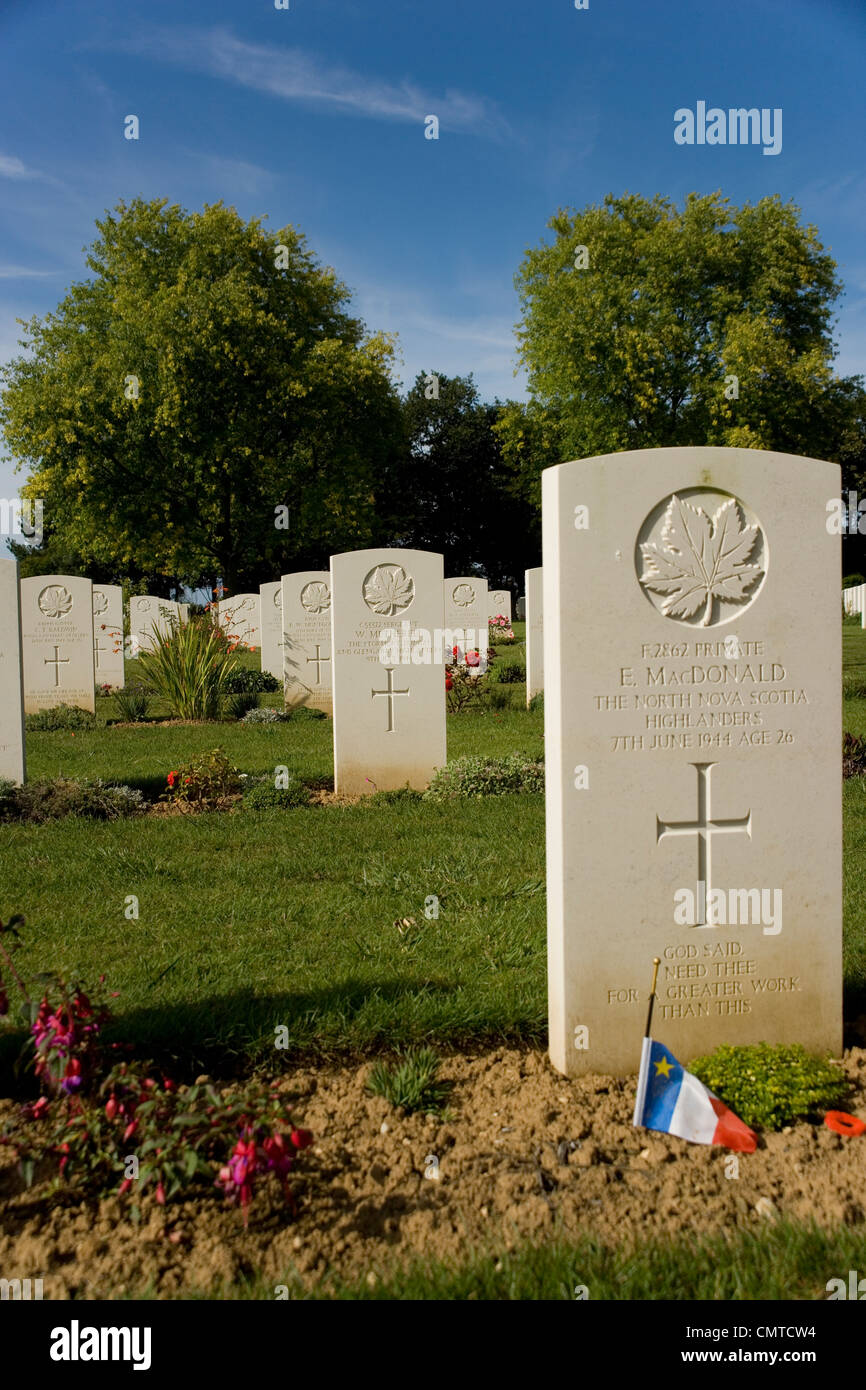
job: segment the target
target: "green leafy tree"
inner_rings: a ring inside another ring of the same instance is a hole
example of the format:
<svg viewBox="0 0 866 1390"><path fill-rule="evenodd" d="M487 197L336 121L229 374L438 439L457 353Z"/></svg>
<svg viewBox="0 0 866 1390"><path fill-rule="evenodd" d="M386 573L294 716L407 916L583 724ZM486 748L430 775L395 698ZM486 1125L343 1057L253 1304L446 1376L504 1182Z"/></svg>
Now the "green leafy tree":
<svg viewBox="0 0 866 1390"><path fill-rule="evenodd" d="M611 196L581 212L561 209L549 222L554 238L528 251L515 279L524 313L517 333L532 398L529 404L508 403L498 426L504 453L528 499L538 502L540 470L551 463L634 448L705 444L774 449L832 459L844 448L862 457L862 382L835 378L832 371L831 310L841 286L814 227L801 225L797 207L772 196L736 209L719 194L689 196L681 210L664 197Z"/></svg>
<svg viewBox="0 0 866 1390"><path fill-rule="evenodd" d="M106 215L86 259L92 278L73 285L54 313L25 325L31 358L19 357L4 369L0 419L12 455L31 470L22 494L45 499L47 553L76 558L88 571L195 583L219 573L230 593L285 569L320 563L330 551L377 543L377 491L390 476L402 441L399 398L389 375L393 346L385 335L370 335L346 310L348 291L331 270L318 264L301 234L289 225L273 235L220 203L191 214L162 200L135 200Z"/></svg>
<svg viewBox="0 0 866 1390"><path fill-rule="evenodd" d="M435 376L436 386L420 373L404 400L403 415L408 444L408 458L401 491L404 499L403 516L394 522L400 543L444 554L446 575L483 572L495 586L514 584L523 590L523 570L540 563L540 530L537 516L524 500L513 494L511 476L502 458L501 444L494 430L501 406L482 403L472 376L450 377L441 373Z"/></svg>

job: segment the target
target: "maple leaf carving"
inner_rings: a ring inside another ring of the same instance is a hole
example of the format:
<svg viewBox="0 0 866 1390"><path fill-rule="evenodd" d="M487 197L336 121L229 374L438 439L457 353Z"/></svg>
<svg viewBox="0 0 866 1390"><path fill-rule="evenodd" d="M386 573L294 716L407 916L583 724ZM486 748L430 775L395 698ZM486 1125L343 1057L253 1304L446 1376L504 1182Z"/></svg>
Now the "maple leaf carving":
<svg viewBox="0 0 866 1390"><path fill-rule="evenodd" d="M666 596L661 608L665 616L683 619L694 617L703 605L702 627L710 625L715 598L736 602L745 600L748 591L764 573L764 567L751 559L760 536L760 527L746 524L740 505L734 498L728 498L711 517L705 511L673 495L667 509L661 533L661 544L641 543L644 570L639 580L646 588Z"/></svg>
<svg viewBox="0 0 866 1390"><path fill-rule="evenodd" d="M364 585L364 600L374 613L386 616L391 616L404 609L411 603L414 597L414 582L402 567L395 565L384 565L377 567L368 575Z"/></svg>

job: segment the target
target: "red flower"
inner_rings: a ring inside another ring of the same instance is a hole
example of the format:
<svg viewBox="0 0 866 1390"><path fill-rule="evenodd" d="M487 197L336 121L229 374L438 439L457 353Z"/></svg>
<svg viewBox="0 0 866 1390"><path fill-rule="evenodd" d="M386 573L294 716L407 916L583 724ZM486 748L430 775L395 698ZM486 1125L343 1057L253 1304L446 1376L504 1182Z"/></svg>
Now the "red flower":
<svg viewBox="0 0 866 1390"><path fill-rule="evenodd" d="M446 675L445 681L445 685L446 691L450 691L452 689L453 683L452 679L450 675Z"/></svg>
<svg viewBox="0 0 866 1390"><path fill-rule="evenodd" d="M118 1106L116 1098L111 1096L105 1106L105 1112L106 1116L109 1120L113 1120L117 1112Z"/></svg>
<svg viewBox="0 0 866 1390"><path fill-rule="evenodd" d="M291 1141L295 1148L301 1150L310 1146L313 1142L313 1136L311 1132L305 1129L299 1128L292 1130L290 1137Z"/></svg>
<svg viewBox="0 0 866 1390"><path fill-rule="evenodd" d="M178 774L176 771L170 771L167 777L167 782L170 787L174 787L175 782L177 778Z"/></svg>
<svg viewBox="0 0 866 1390"><path fill-rule="evenodd" d="M166 1198L163 1183L160 1181L157 1186L155 1196L157 1203L164 1206Z"/></svg>

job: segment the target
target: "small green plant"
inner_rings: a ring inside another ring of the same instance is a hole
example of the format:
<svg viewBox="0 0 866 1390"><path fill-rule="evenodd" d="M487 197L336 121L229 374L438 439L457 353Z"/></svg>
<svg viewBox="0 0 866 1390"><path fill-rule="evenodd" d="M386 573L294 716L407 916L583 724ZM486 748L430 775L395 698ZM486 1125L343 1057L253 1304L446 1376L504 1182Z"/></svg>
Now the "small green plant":
<svg viewBox="0 0 866 1390"><path fill-rule="evenodd" d="M121 721L131 723L142 722L146 719L150 706L152 693L147 686L139 681L121 689L117 689L114 693L115 708Z"/></svg>
<svg viewBox="0 0 866 1390"><path fill-rule="evenodd" d="M230 694L253 693L274 693L281 688L281 683L270 672L251 669L241 669L234 672L228 679L226 685L226 691Z"/></svg>
<svg viewBox="0 0 866 1390"><path fill-rule="evenodd" d="M311 801L311 794L308 788L298 779L292 776L289 780L289 786L285 788L275 786L270 779L255 783L244 792L243 802L244 808L259 811L275 809L283 810L309 805Z"/></svg>
<svg viewBox="0 0 866 1390"><path fill-rule="evenodd" d="M260 695L255 690L246 690L227 696L226 711L231 719L241 720L249 713L258 707Z"/></svg>
<svg viewBox="0 0 866 1390"><path fill-rule="evenodd" d="M530 700L527 707L530 712L539 712L543 713L544 709L544 692L540 691L533 695Z"/></svg>
<svg viewBox="0 0 866 1390"><path fill-rule="evenodd" d="M207 615L171 627L169 633L161 633L154 627L152 650L141 653L138 659L141 672L152 689L167 702L175 718L194 720L219 719L229 679L236 671L237 659L233 654L225 633Z"/></svg>
<svg viewBox="0 0 866 1390"><path fill-rule="evenodd" d="M451 1083L436 1080L441 1060L431 1047L408 1048L394 1065L389 1065L383 1061L376 1062L372 1067L367 1083L368 1090L373 1094L382 1096L395 1107L401 1107L408 1112L421 1111L431 1113L441 1113L451 1089Z"/></svg>
<svg viewBox="0 0 866 1390"><path fill-rule="evenodd" d="M518 662L511 662L507 663L497 663L492 669L491 675L494 683L502 685L524 683L526 678L525 666Z"/></svg>
<svg viewBox="0 0 866 1390"><path fill-rule="evenodd" d="M250 709L243 715L242 720L245 724L273 724L285 722L288 717L286 713L280 710L268 707L255 707Z"/></svg>
<svg viewBox="0 0 866 1390"><path fill-rule="evenodd" d="M848 1087L845 1077L828 1061L812 1056L800 1045L772 1045L761 1043L748 1046L722 1045L712 1053L690 1063L690 1070L748 1125L777 1130L797 1118L817 1111L834 1107L846 1094Z"/></svg>
<svg viewBox="0 0 866 1390"><path fill-rule="evenodd" d="M286 711L287 715L292 719L301 721L308 720L320 720L328 717L325 712L317 708L305 705L297 705Z"/></svg>
<svg viewBox="0 0 866 1390"><path fill-rule="evenodd" d="M544 761L533 759L519 751L500 757L484 757L480 755L469 755L452 760L436 771L424 796L427 800L444 801L456 798L526 792L542 792L544 788Z"/></svg>
<svg viewBox="0 0 866 1390"><path fill-rule="evenodd" d="M91 781L59 778L51 781L29 783L0 794L0 820L39 824L74 816L95 820L112 820L141 814L146 808L142 792L124 785L105 785L99 778Z"/></svg>
<svg viewBox="0 0 866 1390"><path fill-rule="evenodd" d="M166 779L168 787L165 798L187 810L215 810L224 809L242 788L241 776L220 747L201 755L182 767L169 772Z"/></svg>
<svg viewBox="0 0 866 1390"><path fill-rule="evenodd" d="M26 715L25 723L27 731L61 731L65 730L80 731L94 729L96 725L96 717L91 712L77 706L59 705Z"/></svg>

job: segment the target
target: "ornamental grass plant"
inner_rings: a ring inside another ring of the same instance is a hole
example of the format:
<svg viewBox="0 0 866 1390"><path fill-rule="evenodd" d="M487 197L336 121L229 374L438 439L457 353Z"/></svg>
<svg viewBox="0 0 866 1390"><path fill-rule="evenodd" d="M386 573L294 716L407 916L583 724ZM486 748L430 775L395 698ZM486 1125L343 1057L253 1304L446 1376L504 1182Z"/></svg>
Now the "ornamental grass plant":
<svg viewBox="0 0 866 1390"><path fill-rule="evenodd" d="M138 657L141 674L155 692L165 700L175 718L194 720L214 720L220 718L231 678L239 668L232 643L206 613L173 627L167 634L154 629L152 650L143 653Z"/></svg>

